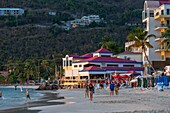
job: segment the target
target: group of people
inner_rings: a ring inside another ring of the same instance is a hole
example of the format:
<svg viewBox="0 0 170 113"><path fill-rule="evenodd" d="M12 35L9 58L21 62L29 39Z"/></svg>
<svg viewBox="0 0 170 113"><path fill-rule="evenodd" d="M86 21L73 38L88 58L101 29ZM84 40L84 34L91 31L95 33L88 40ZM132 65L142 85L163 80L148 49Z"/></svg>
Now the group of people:
<svg viewBox="0 0 170 113"><path fill-rule="evenodd" d="M94 100L93 99L93 95L95 91L95 88L93 84L91 83L86 82L84 88L85 86L85 95L84 93L85 98L90 98L90 101ZM111 84L108 84L110 91L110 96L113 96L114 94L114 90L115 92L115 94L118 95L119 87L120 87L120 83L117 81L113 81L113 80L109 83Z"/></svg>
<svg viewBox="0 0 170 113"><path fill-rule="evenodd" d="M90 98L90 102L91 100L92 102L93 96L95 89L92 83L88 84L87 82L85 85L85 99L86 97Z"/></svg>
<svg viewBox="0 0 170 113"><path fill-rule="evenodd" d="M114 94L114 92L115 90L115 94L118 95L119 87L120 87L120 83L112 80L110 84L110 88L109 86L110 90L110 96L113 96Z"/></svg>

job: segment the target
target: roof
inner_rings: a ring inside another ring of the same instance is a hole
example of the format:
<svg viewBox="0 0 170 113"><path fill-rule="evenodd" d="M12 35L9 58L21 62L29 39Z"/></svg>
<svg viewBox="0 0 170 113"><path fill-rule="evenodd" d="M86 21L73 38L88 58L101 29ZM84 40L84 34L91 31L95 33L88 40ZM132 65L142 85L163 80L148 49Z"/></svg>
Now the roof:
<svg viewBox="0 0 170 113"><path fill-rule="evenodd" d="M101 48L95 51L97 53L114 53L104 48Z"/></svg>
<svg viewBox="0 0 170 113"><path fill-rule="evenodd" d="M143 54L139 52L137 52L125 51L121 53L118 55L122 55L133 54Z"/></svg>
<svg viewBox="0 0 170 113"><path fill-rule="evenodd" d="M94 54L89 53L85 54L80 56L83 57L89 58L94 56L92 55Z"/></svg>
<svg viewBox="0 0 170 113"><path fill-rule="evenodd" d="M83 70L86 71L105 71L99 67L95 66L89 66L91 67L87 67Z"/></svg>
<svg viewBox="0 0 170 113"><path fill-rule="evenodd" d="M158 1L146 1L147 5L147 8L156 8L160 6L160 2Z"/></svg>
<svg viewBox="0 0 170 113"><path fill-rule="evenodd" d="M119 58L113 57L91 57L93 58L89 58L84 60L78 61L81 62L111 62L114 63L112 62L117 63L140 63L135 61Z"/></svg>
<svg viewBox="0 0 170 113"><path fill-rule="evenodd" d="M73 54L71 54L67 56L71 57L79 57L79 55Z"/></svg>
<svg viewBox="0 0 170 113"><path fill-rule="evenodd" d="M22 10L24 9L18 8L0 8L0 10Z"/></svg>
<svg viewBox="0 0 170 113"><path fill-rule="evenodd" d="M144 71L144 68L142 67L103 67L103 69L113 71L133 71L131 70L138 71Z"/></svg>
<svg viewBox="0 0 170 113"><path fill-rule="evenodd" d="M160 4L160 5L165 4L170 4L170 0L159 0Z"/></svg>

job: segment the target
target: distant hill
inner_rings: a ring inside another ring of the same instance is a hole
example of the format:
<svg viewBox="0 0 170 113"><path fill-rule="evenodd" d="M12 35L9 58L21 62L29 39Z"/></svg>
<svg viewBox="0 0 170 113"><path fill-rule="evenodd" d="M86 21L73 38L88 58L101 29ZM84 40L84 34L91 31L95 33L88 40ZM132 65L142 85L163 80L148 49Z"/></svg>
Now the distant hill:
<svg viewBox="0 0 170 113"><path fill-rule="evenodd" d="M17 7L25 9L25 13L23 16L15 17L0 17L0 58L1 64L5 64L10 60L20 59L21 60L31 58L37 58L52 59L54 55L59 55L60 57L68 53L72 53L81 54L93 51L99 48L99 43L103 35L109 35L112 39L112 40L116 41L119 46L124 47L123 43L126 41L126 37L128 33L134 26L128 26L124 24L127 23L137 24L135 23L141 24L141 16L143 5L144 0L0 0L0 7ZM90 14L100 15L104 20L107 24L103 27L81 27L67 31L66 31L54 25L60 24L60 21L65 21L80 18L85 15L92 15ZM47 14L51 11L56 12L56 16L51 16Z"/></svg>

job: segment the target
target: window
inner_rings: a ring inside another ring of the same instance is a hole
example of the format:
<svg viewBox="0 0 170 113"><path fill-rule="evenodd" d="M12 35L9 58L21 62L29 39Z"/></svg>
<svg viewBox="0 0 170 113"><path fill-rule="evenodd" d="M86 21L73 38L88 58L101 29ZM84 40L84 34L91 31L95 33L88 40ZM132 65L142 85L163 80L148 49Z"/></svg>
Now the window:
<svg viewBox="0 0 170 113"><path fill-rule="evenodd" d="M158 16L159 14L159 12L157 12L155 16Z"/></svg>
<svg viewBox="0 0 170 113"><path fill-rule="evenodd" d="M154 17L154 13L150 13L150 17Z"/></svg>
<svg viewBox="0 0 170 113"><path fill-rule="evenodd" d="M66 62L66 66L68 66L68 59Z"/></svg>
<svg viewBox="0 0 170 113"><path fill-rule="evenodd" d="M82 65L79 65L79 67L82 67Z"/></svg>
<svg viewBox="0 0 170 113"><path fill-rule="evenodd" d="M164 56L163 54L161 57L163 61L165 57Z"/></svg>
<svg viewBox="0 0 170 113"><path fill-rule="evenodd" d="M134 67L134 65L123 65L123 67Z"/></svg>
<svg viewBox="0 0 170 113"><path fill-rule="evenodd" d="M107 64L108 67L118 67L118 64Z"/></svg>
<svg viewBox="0 0 170 113"><path fill-rule="evenodd" d="M101 55L101 57L110 57L110 55Z"/></svg>
<svg viewBox="0 0 170 113"><path fill-rule="evenodd" d="M161 10L161 15L164 15L164 10Z"/></svg>
<svg viewBox="0 0 170 113"><path fill-rule="evenodd" d="M145 18L147 18L147 13L145 13Z"/></svg>
<svg viewBox="0 0 170 113"><path fill-rule="evenodd" d="M77 68L79 66L75 65L74 64L74 68Z"/></svg>
<svg viewBox="0 0 170 113"><path fill-rule="evenodd" d="M124 56L124 59L127 59L127 56Z"/></svg>
<svg viewBox="0 0 170 113"><path fill-rule="evenodd" d="M65 66L65 61L64 59L63 66Z"/></svg>
<svg viewBox="0 0 170 113"><path fill-rule="evenodd" d="M127 60L130 60L132 58L128 57Z"/></svg>
<svg viewBox="0 0 170 113"><path fill-rule="evenodd" d="M170 26L170 20L167 20L167 27Z"/></svg>
<svg viewBox="0 0 170 113"><path fill-rule="evenodd" d="M72 66L72 60L70 60L70 66Z"/></svg>
<svg viewBox="0 0 170 113"><path fill-rule="evenodd" d="M170 10L168 8L167 10L167 15L169 15L170 14Z"/></svg>

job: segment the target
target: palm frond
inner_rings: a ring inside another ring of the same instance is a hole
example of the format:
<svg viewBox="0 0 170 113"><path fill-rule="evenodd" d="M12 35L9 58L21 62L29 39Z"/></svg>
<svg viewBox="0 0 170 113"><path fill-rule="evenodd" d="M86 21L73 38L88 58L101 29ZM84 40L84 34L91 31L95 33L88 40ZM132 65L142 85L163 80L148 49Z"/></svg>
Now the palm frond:
<svg viewBox="0 0 170 113"><path fill-rule="evenodd" d="M145 45L149 48L153 48L153 47L149 42L145 42Z"/></svg>
<svg viewBox="0 0 170 113"><path fill-rule="evenodd" d="M168 51L169 48L170 50L170 45L169 43L166 47L166 51Z"/></svg>
<svg viewBox="0 0 170 113"><path fill-rule="evenodd" d="M166 39L164 40L162 40L160 44L162 45L163 44L168 42L168 40Z"/></svg>

